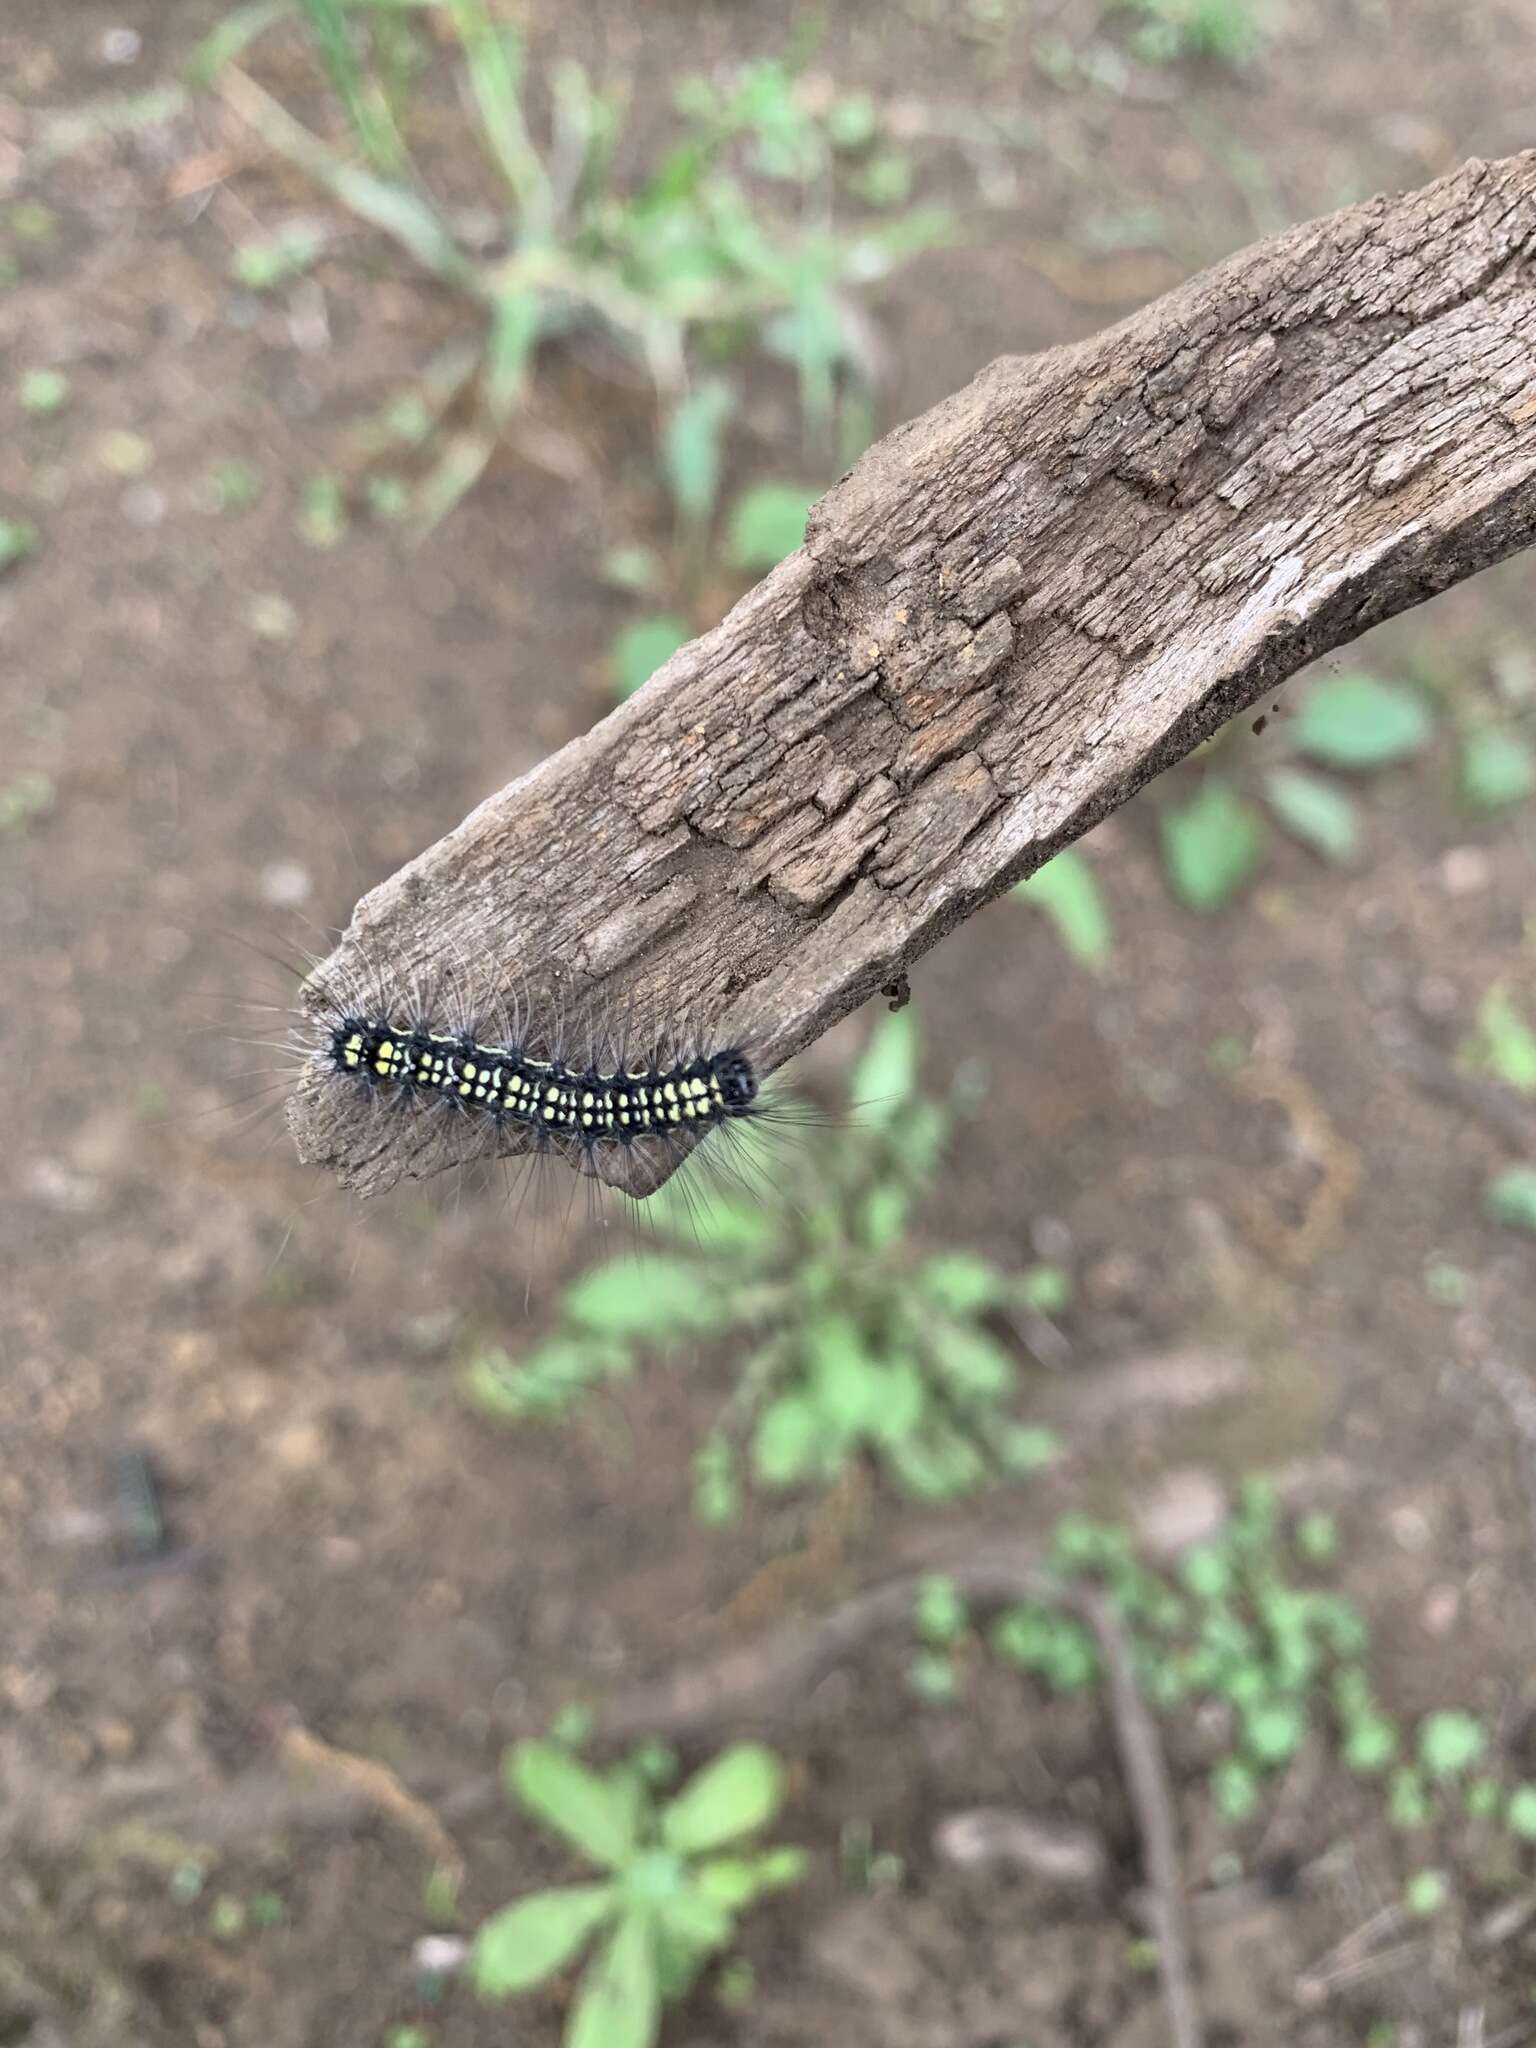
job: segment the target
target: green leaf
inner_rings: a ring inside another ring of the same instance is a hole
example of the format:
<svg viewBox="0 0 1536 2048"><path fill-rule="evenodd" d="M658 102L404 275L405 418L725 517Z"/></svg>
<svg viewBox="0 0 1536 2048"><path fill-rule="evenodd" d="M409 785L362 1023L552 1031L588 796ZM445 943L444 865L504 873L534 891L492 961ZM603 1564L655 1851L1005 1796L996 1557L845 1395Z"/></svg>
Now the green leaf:
<svg viewBox="0 0 1536 2048"><path fill-rule="evenodd" d="M1239 1824L1248 1819L1257 1807L1260 1797L1259 1780L1251 1766L1238 1757L1227 1757L1220 1760L1212 1772L1211 1783L1213 1802L1220 1816L1230 1824Z"/></svg>
<svg viewBox="0 0 1536 2048"><path fill-rule="evenodd" d="M557 1337L548 1340L518 1362L497 1346L477 1352L464 1369L464 1392L472 1404L491 1417L515 1421L564 1415L589 1389L627 1373L633 1363L629 1353L621 1346Z"/></svg>
<svg viewBox="0 0 1536 2048"><path fill-rule="evenodd" d="M1171 889L1183 906L1208 915L1220 909L1248 883L1260 860L1264 841L1262 824L1254 809L1219 779L1210 775L1188 803L1162 811L1160 823L1165 864Z"/></svg>
<svg viewBox="0 0 1536 2048"><path fill-rule="evenodd" d="M1505 1814L1506 1824L1512 1834L1523 1841L1536 1841L1536 1784L1525 1782L1516 1786L1510 1793Z"/></svg>
<svg viewBox="0 0 1536 2048"><path fill-rule="evenodd" d="M645 595L655 589L661 577L661 562L652 549L639 545L626 545L607 550L599 562L599 573L605 582L614 588L633 594Z"/></svg>
<svg viewBox="0 0 1536 2048"><path fill-rule="evenodd" d="M1428 1827L1431 1815L1423 1781L1418 1771L1404 1766L1393 1774L1388 1799L1388 1820L1393 1827L1404 1832L1412 1832Z"/></svg>
<svg viewBox="0 0 1536 2048"><path fill-rule="evenodd" d="M1460 768L1461 791L1467 803L1479 811L1496 811L1527 798L1536 788L1536 752L1527 740L1516 734L1485 726L1467 734L1462 741Z"/></svg>
<svg viewBox="0 0 1536 2048"><path fill-rule="evenodd" d="M1361 1775L1374 1775L1386 1769L1396 1756L1398 1747L1395 1729L1382 1717L1372 1714L1357 1721L1349 1730L1343 1746L1343 1759L1348 1769Z"/></svg>
<svg viewBox="0 0 1536 2048"><path fill-rule="evenodd" d="M929 1574L920 1581L914 1597L913 1629L921 1639L931 1645L945 1647L953 1644L969 1627L969 1613L964 1599L954 1579L942 1574Z"/></svg>
<svg viewBox="0 0 1536 2048"><path fill-rule="evenodd" d="M1034 874L1017 885L1013 893L1041 910L1050 919L1068 950L1079 963L1100 972L1113 954L1114 936L1108 908L1091 865L1082 854L1070 848L1056 855Z"/></svg>
<svg viewBox="0 0 1536 2048"><path fill-rule="evenodd" d="M1536 1165L1517 1165L1506 1169L1491 1180L1483 1191L1483 1208L1491 1221L1536 1235Z"/></svg>
<svg viewBox="0 0 1536 2048"><path fill-rule="evenodd" d="M28 520L0 518L0 575L28 558L38 545L39 535L37 527Z"/></svg>
<svg viewBox="0 0 1536 2048"><path fill-rule="evenodd" d="M857 1323L849 1316L830 1316L811 1325L805 1341L808 1382L818 1415L837 1437L850 1439L875 1431L886 1413L890 1388Z"/></svg>
<svg viewBox="0 0 1536 2048"><path fill-rule="evenodd" d="M1500 986L1488 991L1478 1011L1478 1038L1470 1049L1476 1062L1507 1085L1523 1095L1536 1096L1536 1034Z"/></svg>
<svg viewBox="0 0 1536 2048"><path fill-rule="evenodd" d="M777 1814L783 1798L783 1771L776 1754L761 1744L745 1743L728 1748L696 1774L661 1812L662 1839L677 1853L690 1856L706 1853L766 1825Z"/></svg>
<svg viewBox="0 0 1536 2048"><path fill-rule="evenodd" d="M346 15L345 0L297 0L328 79L342 104L359 147L378 168L395 169L405 154L385 97L359 61Z"/></svg>
<svg viewBox="0 0 1536 2048"><path fill-rule="evenodd" d="M1307 1736L1307 1717L1303 1705L1291 1700L1270 1699L1248 1711L1243 1718L1243 1737L1249 1753L1264 1766L1272 1767L1289 1760L1302 1746Z"/></svg>
<svg viewBox="0 0 1536 2048"><path fill-rule="evenodd" d="M915 1093L917 1078L917 1031L909 1009L886 1014L878 1021L864 1054L853 1070L849 1085L849 1097L871 1123L884 1124L897 1117Z"/></svg>
<svg viewBox="0 0 1536 2048"><path fill-rule="evenodd" d="M718 498L722 463L721 451L724 429L736 402L733 387L723 378L706 378L674 407L662 433L660 452L663 474L680 517L685 525L698 529L708 522Z"/></svg>
<svg viewBox="0 0 1536 2048"><path fill-rule="evenodd" d="M240 244L234 251L228 264L232 280L253 293L275 292L312 268L324 251L326 238L323 230L310 222L292 222L272 233Z"/></svg>
<svg viewBox="0 0 1536 2048"><path fill-rule="evenodd" d="M1418 754L1432 741L1432 718L1417 695L1403 685L1387 682L1365 673L1351 672L1321 681L1310 690L1300 712L1290 729L1290 738L1297 751L1325 765L1346 771L1368 772L1394 765Z"/></svg>
<svg viewBox="0 0 1536 2048"><path fill-rule="evenodd" d="M734 1931L734 1917L729 1908L697 1886L691 1884L658 1904L658 1919L668 1935L690 1950L708 1952L720 1949L729 1942Z"/></svg>
<svg viewBox="0 0 1536 2048"><path fill-rule="evenodd" d="M1264 778L1263 793L1280 826L1321 858L1338 865L1346 865L1356 858L1361 843L1357 808L1352 798L1327 780L1296 768L1272 768Z"/></svg>
<svg viewBox="0 0 1536 2048"><path fill-rule="evenodd" d="M1431 1779L1440 1779L1460 1774L1481 1759L1487 1747L1487 1736L1482 1724L1473 1716L1458 1710L1446 1710L1426 1716L1420 1725L1418 1746L1421 1764Z"/></svg>
<svg viewBox="0 0 1536 2048"><path fill-rule="evenodd" d="M239 57L250 42L267 28L290 12L290 0L248 0L248 4L230 10L204 39L195 45L183 71L190 85L200 89L212 84L220 71Z"/></svg>
<svg viewBox="0 0 1536 2048"><path fill-rule="evenodd" d="M982 1453L970 1439L953 1430L930 1426L921 1436L890 1437L883 1445L883 1454L899 1484L913 1497L931 1502L960 1498L981 1483L986 1473Z"/></svg>
<svg viewBox="0 0 1536 2048"><path fill-rule="evenodd" d="M19 384L19 399L24 411L36 417L50 416L60 411L68 401L70 380L61 372L50 367L34 367L24 372Z"/></svg>
<svg viewBox="0 0 1536 2048"><path fill-rule="evenodd" d="M524 50L516 32L493 21L483 0L446 0L447 8L464 53L482 133L523 218L521 224L525 233L537 233L545 227L552 203L548 178L525 129L520 94Z"/></svg>
<svg viewBox="0 0 1536 2048"><path fill-rule="evenodd" d="M1430 1917L1442 1910L1450 1896L1450 1883L1444 1872L1429 1867L1418 1871L1410 1878L1404 1892L1404 1903L1409 1911L1417 1917Z"/></svg>
<svg viewBox="0 0 1536 2048"><path fill-rule="evenodd" d="M660 1997L653 1931L649 1914L637 1910L626 1916L585 1974L568 2023L564 2048L653 2048L659 2032Z"/></svg>
<svg viewBox="0 0 1536 2048"><path fill-rule="evenodd" d="M694 1262L664 1257L614 1259L584 1276L565 1292L564 1307L569 1318L601 1336L654 1339L711 1328L720 1320L718 1289L710 1284L706 1269Z"/></svg>
<svg viewBox="0 0 1536 2048"><path fill-rule="evenodd" d="M524 395L533 356L543 328L544 310L539 293L515 286L499 292L494 302L487 346L485 388L488 410L498 423L506 420Z"/></svg>
<svg viewBox="0 0 1536 2048"><path fill-rule="evenodd" d="M815 1403L801 1394L785 1394L772 1402L762 1411L753 1433L751 1454L754 1476L769 1488L787 1488L823 1470L842 1453L842 1445L829 1443L825 1421Z"/></svg>
<svg viewBox="0 0 1536 2048"><path fill-rule="evenodd" d="M557 1744L533 1740L515 1744L506 1754L503 1767L508 1789L523 1807L550 1826L590 1859L608 1868L619 1868L635 1853L637 1817L632 1786L614 1777L598 1776Z"/></svg>
<svg viewBox="0 0 1536 2048"><path fill-rule="evenodd" d="M1013 1389L1016 1375L1015 1360L1007 1348L975 1325L935 1319L923 1329L923 1343L940 1375L956 1397L964 1402L992 1403L999 1400Z"/></svg>
<svg viewBox="0 0 1536 2048"><path fill-rule="evenodd" d="M692 637L688 624L677 616L658 614L640 618L621 629L611 643L610 661L617 693L622 699L632 695Z"/></svg>
<svg viewBox="0 0 1536 2048"><path fill-rule="evenodd" d="M1042 1262L1031 1266L1020 1277L1013 1291L1020 1306L1033 1313L1048 1316L1060 1316L1071 1306L1074 1290L1072 1275L1065 1267L1049 1262Z"/></svg>
<svg viewBox="0 0 1536 2048"><path fill-rule="evenodd" d="M731 510L725 554L732 568L759 574L772 568L803 544L809 510L820 492L786 482L765 482L746 489L736 500Z"/></svg>
<svg viewBox="0 0 1536 2048"><path fill-rule="evenodd" d="M993 1452L1004 1470L1017 1476L1027 1476L1056 1462L1063 1454L1063 1443L1057 1432L1043 1425L1005 1424L990 1436Z"/></svg>
<svg viewBox="0 0 1536 2048"><path fill-rule="evenodd" d="M475 1988L484 1999L500 1999L527 1989L553 1975L570 1962L596 1927L613 1911L618 1894L612 1884L591 1884L542 1892L511 1905L487 1920L476 1935L468 1963Z"/></svg>
<svg viewBox="0 0 1536 2048"><path fill-rule="evenodd" d="M693 1873L698 1888L732 1911L740 1910L768 1892L784 1888L801 1880L809 1865L809 1859L803 1850L782 1846L754 1857L726 1856L712 1859L700 1864Z"/></svg>
<svg viewBox="0 0 1536 2048"><path fill-rule="evenodd" d="M984 1312L1008 1296L1011 1283L1008 1275L980 1256L964 1252L954 1252L937 1256L925 1262L916 1277L919 1292L953 1316L971 1316Z"/></svg>
<svg viewBox="0 0 1536 2048"><path fill-rule="evenodd" d="M869 1189L861 1205L859 1234L863 1243L872 1251L882 1251L895 1242L905 1229L912 1205L912 1197L907 1189L894 1182L884 1181Z"/></svg>
<svg viewBox="0 0 1536 2048"><path fill-rule="evenodd" d="M778 1236L774 1221L762 1206L741 1200L728 1200L710 1191L702 1200L697 1186L689 1194L675 1192L670 1185L647 1203L645 1221L670 1238L698 1247L699 1251L750 1252L764 1250Z"/></svg>

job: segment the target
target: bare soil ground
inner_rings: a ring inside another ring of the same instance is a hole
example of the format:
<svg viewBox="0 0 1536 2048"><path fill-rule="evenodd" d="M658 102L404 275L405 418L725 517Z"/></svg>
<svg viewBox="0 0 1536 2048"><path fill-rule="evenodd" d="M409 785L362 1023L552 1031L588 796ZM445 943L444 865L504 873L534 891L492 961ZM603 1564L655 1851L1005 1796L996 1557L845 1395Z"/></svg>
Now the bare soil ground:
<svg viewBox="0 0 1536 2048"><path fill-rule="evenodd" d="M12 194L51 209L53 232L27 241L0 199L18 281L0 292L0 514L34 519L43 544L0 584L0 778L51 777L52 811L0 840L0 1043L8 1075L0 1243L0 2043L369 2048L414 2019L437 2048L558 2039L559 1999L489 2014L462 1993L423 2013L409 1962L422 1918L423 1846L396 1818L314 1828L279 1764L289 1723L438 1792L482 1773L528 1703L603 1694L836 1598L932 1540L933 1524L857 1488L708 1533L689 1521L686 1455L702 1394L684 1372L645 1374L557 1433L497 1432L463 1405L453 1365L472 1339L520 1345L597 1242L579 1218L529 1241L494 1197L355 1210L296 1166L281 1134L233 1130L221 997L282 982L220 935L277 943L345 919L354 896L605 709L604 650L622 611L592 574L600 548L658 527L642 401L578 358L550 358L529 427L468 503L419 550L364 522L324 553L293 530L299 481L344 461L352 422L407 386L455 313L388 259L328 258L298 307L233 291L228 255L294 194L204 116L86 150ZM944 1538L1045 1525L1068 1504L1125 1512L1173 1471L1231 1478L1262 1465L1342 1512L1352 1592L1378 1627L1383 1694L1399 1712L1462 1703L1536 1776L1531 1519L1520 1438L1483 1368L1532 1361L1532 1254L1479 1217L1477 1191L1507 1143L1393 1066L1384 1024L1453 1049L1492 982L1530 989L1533 820L1469 825L1442 752L1373 791L1369 860L1344 878L1283 847L1242 909L1207 923L1171 908L1154 865L1156 789L1095 836L1121 939L1104 979L1066 971L1045 925L1007 901L976 917L926 965L915 987L934 1081L980 1057L991 1090L950 1171L932 1237L1019 1262L1047 1223L1082 1280L1064 1384L1039 1376L1042 1414L1111 1387L1116 1414L1037 1487L946 1523ZM1032 114L1040 139L977 236L915 264L879 305L892 422L934 401L995 355L1071 340L1280 222L1530 142L1536 8L1301 3L1252 77L1132 68L1130 93L1051 88L1029 57L1041 29L1085 38L1086 9L920 5L836 9L814 64L879 96ZM739 2015L699 1997L675 2022L678 2042L1149 2047L1165 2039L1154 1979L1134 1968L1136 1845L1099 1707L1047 1703L984 1669L956 1710L922 1709L901 1686L901 1645L880 1643L764 1727L795 1765L785 1836L818 1850L818 1874L748 1928L760 1992ZM1402 1847L1358 1788L1309 1755L1244 1859L1261 1878L1199 1926L1213 2042L1453 2040L1462 2009L1485 2010L1489 2040L1530 2013L1536 1933L1478 1944L1477 1927L1513 1881L1452 1837ZM12 0L0 24L0 180L18 109L74 105L126 82L101 56L109 29L143 35L129 84L163 79L217 10L188 0ZM782 10L756 3L605 8L529 6L534 61L565 51L634 73L636 108L661 110L678 71L782 45ZM943 1814L994 1800L1069 1811L1105 1830L1116 1867L1102 1895L952 1869L931 1846ZM113 1446L146 1442L170 1479L176 1529L214 1568L102 1583L80 1534ZM1365 656L1482 687L1493 659L1536 628L1525 562L1400 621ZM1422 1862L1458 1870L1458 1911L1310 2003L1298 1984ZM456 1821L468 1920L561 1869L544 1844L494 1809ZM857 1899L838 1881L837 1841L852 1820L907 1862L901 1889ZM1147 1362L1170 1349L1226 1362L1225 1394L1156 1402ZM282 1927L222 1943L208 1929L210 1898L282 1897ZM21 412L16 378L39 362L67 368L73 400L51 421ZM256 505L215 517L206 481L230 457L260 471ZM1195 1874L1227 1843L1193 1791L1182 1817ZM1093 222L1157 214L1147 245L1096 253ZM1471 1301L1453 1313L1425 1292L1431 1257L1472 1275ZM189 1908L168 1880L194 1854L213 1859L208 1892ZM207 1785L197 1824L155 1817L173 1784ZM1231 1035L1254 1049L1234 1078L1209 1057ZM1195 1787L1198 1743L1182 1731L1173 1760ZM234 152L205 187L187 164Z"/></svg>

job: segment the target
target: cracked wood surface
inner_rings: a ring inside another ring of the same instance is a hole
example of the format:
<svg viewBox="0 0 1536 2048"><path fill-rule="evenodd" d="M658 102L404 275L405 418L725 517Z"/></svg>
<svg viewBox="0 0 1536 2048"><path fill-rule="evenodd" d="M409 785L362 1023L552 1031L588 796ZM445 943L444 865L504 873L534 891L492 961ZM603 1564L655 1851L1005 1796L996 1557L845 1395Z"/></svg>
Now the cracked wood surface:
<svg viewBox="0 0 1536 2048"><path fill-rule="evenodd" d="M1353 208L1251 247L1085 343L993 362L968 387L877 443L812 512L806 544L599 726L479 806L462 824L362 900L331 964L364 982L382 959L407 987L466 962L505 962L504 985L543 990L569 1021L622 1013L641 1044L691 1017L775 1067L903 971L959 921L1038 866L1229 719L1318 655L1536 539L1536 150ZM366 1193L431 1164L426 1151L365 1146L336 1091L300 1083L289 1112L301 1154Z"/></svg>

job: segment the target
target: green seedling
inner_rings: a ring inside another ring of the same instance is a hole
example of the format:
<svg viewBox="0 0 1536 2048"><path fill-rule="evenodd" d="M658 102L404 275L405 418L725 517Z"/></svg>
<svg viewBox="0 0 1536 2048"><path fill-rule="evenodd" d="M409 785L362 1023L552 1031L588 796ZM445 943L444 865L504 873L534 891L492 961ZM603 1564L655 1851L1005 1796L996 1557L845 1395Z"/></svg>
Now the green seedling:
<svg viewBox="0 0 1536 2048"><path fill-rule="evenodd" d="M483 1351L468 1366L468 1394L488 1413L510 1419L559 1416L590 1389L633 1371L642 1355L671 1344L723 1338L737 1354L734 1390L695 1455L695 1507L704 1520L721 1523L737 1514L744 1479L770 1492L831 1483L857 1458L870 1457L909 1497L955 1499L992 1478L1031 1473L1057 1454L1055 1436L1014 1417L1018 1372L1009 1319L1064 1307L1070 1283L1057 1267L1012 1273L969 1251L919 1255L910 1240L914 1210L936 1175L956 1107L927 1100L917 1091L915 1026L906 1011L883 1019L851 1080L851 1123L778 1166L752 1145L731 1163L734 1185L705 1205L685 1187L656 1196L647 1209L668 1249L599 1266L566 1291L560 1323L543 1345L519 1360Z"/></svg>
<svg viewBox="0 0 1536 2048"><path fill-rule="evenodd" d="M1121 10L1138 18L1133 40L1136 52L1150 62L1169 63L1184 60L1207 60L1240 69L1250 66L1263 51L1273 27L1275 10L1258 0L1119 0Z"/></svg>
<svg viewBox="0 0 1536 2048"><path fill-rule="evenodd" d="M40 536L37 527L28 520L0 518L0 576L26 560L38 547Z"/></svg>
<svg viewBox="0 0 1536 2048"><path fill-rule="evenodd" d="M448 350L423 381L438 382L448 369L467 422L436 453L415 508L425 523L442 516L480 479L507 419L524 403L538 351L580 329L596 332L652 379L668 423L659 456L671 475L684 521L701 522L718 489L717 443L728 401L709 399L711 367L732 356L768 354L793 366L806 445L850 455L867 431L873 368L858 304L869 287L950 232L948 215L920 205L840 224L833 202L855 168L872 171L881 118L871 102L853 95L813 113L791 64L745 64L726 82L684 81L677 119L659 156L632 181L618 179L622 100L569 59L531 81L521 37L481 0L442 0L439 15L483 169L484 203L459 214L437 203L411 157L409 103L418 64L401 60L402 10L358 0L299 0L319 69L342 114L349 145L341 147L307 127L235 62L251 36L207 51L198 72L271 149L476 311L478 338ZM320 253L314 230L291 231L240 253L240 279L253 289L275 289ZM722 412L689 449L669 444L687 407L711 404ZM549 102L543 131L529 115L529 101ZM799 188L791 205L775 194L783 182Z"/></svg>
<svg viewBox="0 0 1536 2048"><path fill-rule="evenodd" d="M1012 891L1016 897L1035 906L1047 917L1070 954L1080 964L1097 973L1104 970L1113 954L1114 928L1093 868L1082 853L1070 848L1058 854Z"/></svg>
<svg viewBox="0 0 1536 2048"><path fill-rule="evenodd" d="M39 367L25 371L20 381L18 395L23 410L35 417L51 417L63 409L69 398L69 380L63 373L53 368Z"/></svg>
<svg viewBox="0 0 1536 2048"><path fill-rule="evenodd" d="M525 1742L508 1751L504 1771L510 1797L601 1873L596 1880L539 1892L508 1906L481 1925L470 1953L469 1973L481 1997L495 2002L542 1985L588 1957L571 2002L564 2037L566 2048L651 2048L659 2034L662 2004L686 1996L707 1964L730 1947L741 1915L759 1900L801 1879L807 1860L798 1848L763 1848L757 1839L776 1818L783 1800L783 1772L772 1751L746 1743L720 1753L670 1798L659 1801L647 1773L630 1763L599 1773L553 1742Z"/></svg>

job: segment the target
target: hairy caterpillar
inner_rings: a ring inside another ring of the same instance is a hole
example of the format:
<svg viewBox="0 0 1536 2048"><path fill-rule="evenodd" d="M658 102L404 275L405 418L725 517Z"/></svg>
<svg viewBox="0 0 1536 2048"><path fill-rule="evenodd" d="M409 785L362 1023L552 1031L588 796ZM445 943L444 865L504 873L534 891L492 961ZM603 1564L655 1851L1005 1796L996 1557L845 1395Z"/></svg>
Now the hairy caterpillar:
<svg viewBox="0 0 1536 2048"><path fill-rule="evenodd" d="M398 1180L505 1158L552 1156L583 1175L643 1199L706 1139L712 1171L726 1165L744 1126L784 1120L786 1107L765 1091L759 1065L748 1047L674 1029L651 1041L608 1023L574 1025L556 1000L505 996L491 1004L478 999L466 974L442 978L425 994L409 976L359 965L355 945L348 961L312 962L281 1050L295 1068L302 1113L288 1117L306 1160L333 1168L344 1182L370 1191Z"/></svg>

